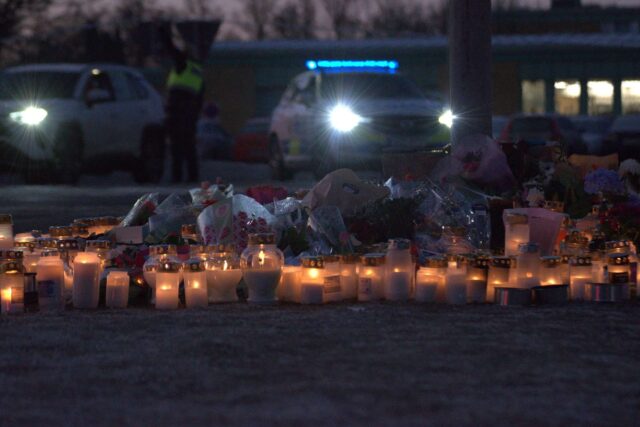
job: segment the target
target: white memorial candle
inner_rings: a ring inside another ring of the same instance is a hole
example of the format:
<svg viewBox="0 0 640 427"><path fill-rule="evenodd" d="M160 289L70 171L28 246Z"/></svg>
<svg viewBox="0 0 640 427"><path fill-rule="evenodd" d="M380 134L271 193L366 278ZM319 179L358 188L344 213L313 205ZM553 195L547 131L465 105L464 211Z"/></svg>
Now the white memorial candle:
<svg viewBox="0 0 640 427"><path fill-rule="evenodd" d="M586 284L592 281L592 266L591 257L580 255L571 259L570 270L570 295L572 300L585 300L585 292Z"/></svg>
<svg viewBox="0 0 640 427"><path fill-rule="evenodd" d="M459 266L457 261L449 261L445 279L445 299L448 304L465 304L467 301L466 291L467 287L466 278L466 272L463 265Z"/></svg>
<svg viewBox="0 0 640 427"><path fill-rule="evenodd" d="M106 306L110 308L126 308L128 303L129 291L129 274L125 271L110 271L107 276L106 283Z"/></svg>
<svg viewBox="0 0 640 427"><path fill-rule="evenodd" d="M0 302L1 308L0 312L5 315L10 313L11 309L11 303L12 289L10 288L3 288L5 289L0 289Z"/></svg>
<svg viewBox="0 0 640 427"><path fill-rule="evenodd" d="M248 292L248 302L258 304L272 304L277 302L276 290L280 282L284 260L284 256L280 250L275 246L275 235L271 233L266 233L262 234L253 234L249 235L249 246L242 252L241 262L243 274L243 278L247 286Z"/></svg>
<svg viewBox="0 0 640 427"><path fill-rule="evenodd" d="M324 286L323 293L324 291L323 302L334 302L342 300L342 292L341 273L339 259L338 255L323 255L324 269Z"/></svg>
<svg viewBox="0 0 640 427"><path fill-rule="evenodd" d="M13 229L12 216L9 214L0 214L0 249L10 249L14 247L14 240Z"/></svg>
<svg viewBox="0 0 640 427"><path fill-rule="evenodd" d="M214 303L219 303L234 302L238 301L237 290L237 286L242 278L242 270L232 267L228 260L223 260L222 265L207 263L207 281L209 302Z"/></svg>
<svg viewBox="0 0 640 427"><path fill-rule="evenodd" d="M282 272L281 280L277 290L277 296L279 301L300 302L300 273L301 267L297 266L284 266Z"/></svg>
<svg viewBox="0 0 640 427"><path fill-rule="evenodd" d="M380 299L384 298L384 281L383 281L386 258L386 254L366 254L361 259L361 265L359 266L358 289L358 301L368 301Z"/></svg>
<svg viewBox="0 0 640 427"><path fill-rule="evenodd" d="M156 298L155 305L156 309L167 310L174 310L178 308L179 302L179 288L182 265L177 262L165 260L158 267L156 275Z"/></svg>
<svg viewBox="0 0 640 427"><path fill-rule="evenodd" d="M72 297L74 308L97 308L99 301L100 288L99 283L99 279L101 268L101 261L96 253L81 252L75 257L73 265L73 274Z"/></svg>
<svg viewBox="0 0 640 427"><path fill-rule="evenodd" d="M43 251L36 268L36 276L40 311L58 311L64 309L65 302L64 297L65 284L64 269L64 264L59 255L59 251L49 249Z"/></svg>
<svg viewBox="0 0 640 427"><path fill-rule="evenodd" d="M395 267L392 271L387 274L386 292L385 293L388 300L395 301L405 301L409 299L412 280L410 272L402 271Z"/></svg>
<svg viewBox="0 0 640 427"><path fill-rule="evenodd" d="M183 275L184 279L185 301L187 308L206 308L208 305L208 296L207 275L205 269L204 262L199 258L191 259L184 264L184 270Z"/></svg>
<svg viewBox="0 0 640 427"><path fill-rule="evenodd" d="M358 287L357 264L358 258L355 254L340 255L340 272L341 276L342 298L344 300L353 300L357 299Z"/></svg>
<svg viewBox="0 0 640 427"><path fill-rule="evenodd" d="M305 304L321 304L325 301L324 297L325 295L324 290L326 273L322 257L315 257L311 256L302 258L302 265L300 283L300 303Z"/></svg>
<svg viewBox="0 0 640 427"><path fill-rule="evenodd" d="M467 279L466 290L467 298L467 302L474 303L482 303L486 301L487 280L473 277L471 279Z"/></svg>

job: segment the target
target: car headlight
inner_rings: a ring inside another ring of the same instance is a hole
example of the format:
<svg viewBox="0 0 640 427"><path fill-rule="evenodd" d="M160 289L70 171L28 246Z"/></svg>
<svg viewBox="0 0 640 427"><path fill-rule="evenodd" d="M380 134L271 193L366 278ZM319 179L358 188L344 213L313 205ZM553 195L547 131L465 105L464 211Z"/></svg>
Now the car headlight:
<svg viewBox="0 0 640 427"><path fill-rule="evenodd" d="M363 117L357 114L349 107L340 103L332 109L329 114L329 121L333 129L345 133L352 131L356 127L363 121Z"/></svg>
<svg viewBox="0 0 640 427"><path fill-rule="evenodd" d="M438 120L440 124L447 126L449 128L451 128L455 117L450 109L441 114Z"/></svg>
<svg viewBox="0 0 640 427"><path fill-rule="evenodd" d="M10 113L9 117L14 121L21 124L29 126L35 126L41 123L46 117L48 113L45 109L37 107L28 107L24 109L25 110Z"/></svg>

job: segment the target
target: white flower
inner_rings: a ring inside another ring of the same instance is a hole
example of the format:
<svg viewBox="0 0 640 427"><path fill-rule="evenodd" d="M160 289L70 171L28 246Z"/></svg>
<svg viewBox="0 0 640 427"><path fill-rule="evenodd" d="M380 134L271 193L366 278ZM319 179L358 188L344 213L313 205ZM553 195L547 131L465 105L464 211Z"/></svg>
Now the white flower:
<svg viewBox="0 0 640 427"><path fill-rule="evenodd" d="M640 175L640 163L634 159L627 159L620 164L619 168L618 173L620 177L624 177L627 175Z"/></svg>

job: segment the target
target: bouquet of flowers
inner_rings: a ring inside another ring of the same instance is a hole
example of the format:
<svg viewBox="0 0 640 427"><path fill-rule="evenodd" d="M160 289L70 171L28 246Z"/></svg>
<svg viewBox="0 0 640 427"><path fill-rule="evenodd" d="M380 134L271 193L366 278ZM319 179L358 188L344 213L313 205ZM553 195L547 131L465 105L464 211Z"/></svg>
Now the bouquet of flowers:
<svg viewBox="0 0 640 427"><path fill-rule="evenodd" d="M587 174L584 181L584 190L586 193L594 195L599 194L615 196L623 195L626 193L624 185L617 172L603 168L599 168L594 171Z"/></svg>

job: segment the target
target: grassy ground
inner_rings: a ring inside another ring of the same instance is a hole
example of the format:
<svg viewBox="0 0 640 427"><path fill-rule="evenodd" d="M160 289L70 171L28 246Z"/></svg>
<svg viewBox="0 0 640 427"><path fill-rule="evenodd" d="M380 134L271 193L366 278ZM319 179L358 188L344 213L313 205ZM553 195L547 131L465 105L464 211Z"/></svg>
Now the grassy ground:
<svg viewBox="0 0 640 427"><path fill-rule="evenodd" d="M92 312L68 311L59 315L40 314L0 318L0 425L144 426L225 425L637 425L640 406L640 304L614 305L575 304L562 307L536 308L505 308L490 306L459 307L379 304L360 305L255 307L239 304L211 307L207 310L164 313L143 309Z"/></svg>

